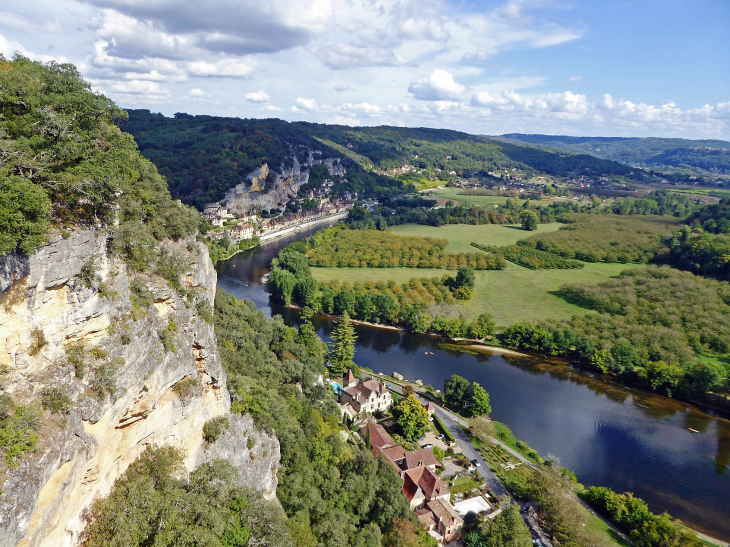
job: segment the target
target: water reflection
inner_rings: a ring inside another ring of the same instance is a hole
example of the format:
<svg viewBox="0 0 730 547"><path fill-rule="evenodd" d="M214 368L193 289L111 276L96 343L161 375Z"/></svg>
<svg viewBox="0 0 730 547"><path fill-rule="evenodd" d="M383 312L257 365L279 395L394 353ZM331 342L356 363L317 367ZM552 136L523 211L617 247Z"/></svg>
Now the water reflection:
<svg viewBox="0 0 730 547"><path fill-rule="evenodd" d="M574 470L583 484L609 486L618 491L631 491L646 500L655 512L666 511L711 535L730 541L730 472L730 421L709 414L691 405L610 382L606 379L571 368L566 362L556 359L466 353L444 345L439 338L357 325L357 362L383 374L397 371L407 377L442 390L444 380L453 373L478 382L490 392L494 419L507 423L515 434L543 454L551 453L559 457L562 465ZM269 262L286 242L277 243L239 256L219 267L219 286L238 297L251 299L266 315L281 314L287 324L297 325L298 313L271 304L259 281L268 270ZM321 337L328 341L334 323L318 316L313 322Z"/></svg>

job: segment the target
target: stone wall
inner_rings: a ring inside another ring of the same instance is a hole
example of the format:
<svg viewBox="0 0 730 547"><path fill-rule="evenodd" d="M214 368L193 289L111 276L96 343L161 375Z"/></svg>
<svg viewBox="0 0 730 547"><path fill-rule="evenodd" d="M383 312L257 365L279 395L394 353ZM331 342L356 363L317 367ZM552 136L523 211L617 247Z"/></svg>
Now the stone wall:
<svg viewBox="0 0 730 547"><path fill-rule="evenodd" d="M198 317L195 306L157 276L142 276L154 296L154 304L132 313L130 287L133 276L127 273L124 263L107 253L107 236L100 230L76 230L66 239L58 236L30 257L0 257L0 367L9 372L4 375L5 390L19 403L37 402L46 387L62 387L75 403L67 416L46 414L37 452L24 455L13 468L0 461L0 546L73 546L83 528L82 512L93 500L108 493L114 481L147 446L169 444L183 449L188 470L212 458L225 457L239 468L241 483L264 492L269 500L275 497L279 450L277 438L256 431L250 418L230 416L232 427L223 438L207 448L201 435L204 422L230 411L225 372L221 367L213 327ZM191 240L169 245L186 257L189 267L183 281L187 290L195 292L195 302L203 298L213 303L217 276L204 245ZM93 388L95 366L112 361L118 364L115 395L100 398ZM66 356L65 346L76 343L99 349L96 360L88 356L88 373L80 379ZM105 284L106 296L80 282L79 272L95 256L101 281ZM170 325L171 318L178 328L172 333L175 351L165 351L158 332ZM36 355L31 355L32 331L41 331L47 343ZM247 449L249 437L255 448Z"/></svg>

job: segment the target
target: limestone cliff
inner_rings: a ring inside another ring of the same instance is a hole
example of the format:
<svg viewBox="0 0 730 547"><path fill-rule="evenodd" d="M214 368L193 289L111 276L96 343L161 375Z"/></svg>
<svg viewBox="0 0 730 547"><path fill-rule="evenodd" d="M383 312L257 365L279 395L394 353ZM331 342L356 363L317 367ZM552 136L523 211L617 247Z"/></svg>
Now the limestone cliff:
<svg viewBox="0 0 730 547"><path fill-rule="evenodd" d="M73 546L84 526L82 512L93 500L108 493L114 481L149 444L171 444L184 450L189 470L211 458L225 457L240 469L240 483L262 491L271 500L276 492L279 445L276 437L255 431L251 418L232 416L230 431L212 446L205 446L201 430L208 419L230 412L230 401L212 327L199 316L195 304L202 299L213 302L217 275L204 246L192 240L164 244L185 258L188 270L181 280L189 297L185 298L158 276L140 276L153 295L154 304L132 309L129 286L135 276L127 272L124 262L107 252L107 237L102 230L76 230L64 239L60 235L29 257L7 256L0 258L0 368L5 371L4 388L19 404L39 400L44 389L61 386L74 403L68 415L51 415L47 410L37 452L24 455L13 468L0 461L0 546ZM86 347L87 374L81 374L67 356L68 347ZM114 372L112 394L97 388L102 363ZM88 273L90 260L96 264L97 288L82 282L82 271ZM163 346L159 332L168 328L174 348ZM40 332L46 344L31 349Z"/></svg>

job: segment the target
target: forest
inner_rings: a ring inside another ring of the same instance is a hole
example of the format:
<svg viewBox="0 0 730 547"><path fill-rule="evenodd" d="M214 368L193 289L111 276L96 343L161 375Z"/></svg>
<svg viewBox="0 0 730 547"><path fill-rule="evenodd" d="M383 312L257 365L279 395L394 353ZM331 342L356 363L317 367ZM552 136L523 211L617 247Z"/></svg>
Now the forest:
<svg viewBox="0 0 730 547"><path fill-rule="evenodd" d="M673 217L667 217L636 215L629 216L576 214L560 216L560 221L568 223L558 231L547 234L540 234L529 237L521 242L526 245L570 259L594 262L646 263L653 259L661 244L661 238L679 229L681 225L679 220Z"/></svg>
<svg viewBox="0 0 730 547"><path fill-rule="evenodd" d="M484 245L472 241L471 245L476 248L485 252L492 253L503 256L506 260L527 268L535 270L540 269L576 269L583 268L584 264L575 260L566 259L554 253L536 249L536 248L522 242L520 244L501 247Z"/></svg>
<svg viewBox="0 0 730 547"><path fill-rule="evenodd" d="M250 302L243 302L218 290L215 305L215 324L222 363L227 373L233 412L251 413L258 425L266 430L275 431L280 443L281 457L277 495L288 517L286 523L295 545L312 547L349 545L358 547L399 546L398 537L411 535L414 547L432 547L431 538L418 532L406 498L401 493L401 481L391 464L342 439L339 410L332 391L314 380L323 372L327 347L307 321L298 330L285 325L280 317L268 319Z"/></svg>
<svg viewBox="0 0 730 547"><path fill-rule="evenodd" d="M489 172L515 168L529 176L543 174L559 177L606 177L633 182L646 182L646 173L621 164L587 155L507 143L449 130L382 127L350 127L300 122L291 123L276 119L247 119L200 116L178 113L171 118L145 110L129 110L129 119L119 119L122 129L133 135L143 155L152 161L167 179L172 196L202 210L205 204L222 199L227 190L245 181L248 174L265 162L274 170L291 166L293 153L304 164L309 149L322 151L324 156L340 157L348 171L342 191L357 191L361 197L386 196L413 189L411 185L373 172L408 165L424 170L434 177L454 171L461 176L488 176Z"/></svg>
<svg viewBox="0 0 730 547"><path fill-rule="evenodd" d="M195 211L172 200L165 181L152 163L141 156L131 136L120 131L115 124L126 118L126 113L104 96L93 92L73 65L52 63L43 64L18 55L9 60L0 55L0 87L3 93L0 105L0 133L3 137L0 155L0 253L15 251L29 253L47 241L49 229L62 232L68 228L102 223L110 226L116 215L120 224L113 232L114 247L126 259L149 266L156 260L156 241L190 235L197 230L199 218ZM145 256L139 257L143 247Z"/></svg>
<svg viewBox="0 0 730 547"><path fill-rule="evenodd" d="M562 321L548 321L537 324L518 324L505 329L500 338L508 346L581 360L600 372L615 374L649 389L671 396L704 396L709 392L721 393L727 389L730 376L730 288L726 283L665 267L652 266L642 269L626 270L617 278L596 284L564 285L559 295L569 301L597 312Z"/></svg>
<svg viewBox="0 0 730 547"><path fill-rule="evenodd" d="M546 135L503 134L498 139L517 144L529 144L581 154L587 154L633 166L638 165L663 172L682 172L706 176L711 180L719 174L730 174L730 142L721 140L696 140L673 138L575 137Z"/></svg>
<svg viewBox="0 0 730 547"><path fill-rule="evenodd" d="M330 266L345 267L384 267L439 268L456 269L460 267L468 267L478 270L504 269L505 265L504 260L495 254L487 253L448 253L444 250L449 241L436 239L411 236L401 236L388 232L373 230L350 230L343 226L338 226L321 231L312 238L313 247L306 253L310 266L326 267Z"/></svg>

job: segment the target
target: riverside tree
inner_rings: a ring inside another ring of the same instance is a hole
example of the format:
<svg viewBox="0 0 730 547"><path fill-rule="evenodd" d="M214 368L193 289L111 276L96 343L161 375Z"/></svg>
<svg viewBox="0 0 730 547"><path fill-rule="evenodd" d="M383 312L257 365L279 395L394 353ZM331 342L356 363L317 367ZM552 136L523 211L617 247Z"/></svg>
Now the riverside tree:
<svg viewBox="0 0 730 547"><path fill-rule="evenodd" d="M472 384L470 404L472 415L476 416L487 415L491 413L491 408L489 395L476 381Z"/></svg>
<svg viewBox="0 0 730 547"><path fill-rule="evenodd" d="M467 407L469 402L469 391L470 385L468 380L456 374L452 374L444 383L444 394L447 404L453 408L458 409Z"/></svg>
<svg viewBox="0 0 730 547"><path fill-rule="evenodd" d="M357 338L348 313L345 311L333 331L331 337L334 342L330 359L331 366L330 369L331 374L335 377L344 375L348 369L352 369L356 373L360 371L353 360L355 352L354 344Z"/></svg>

